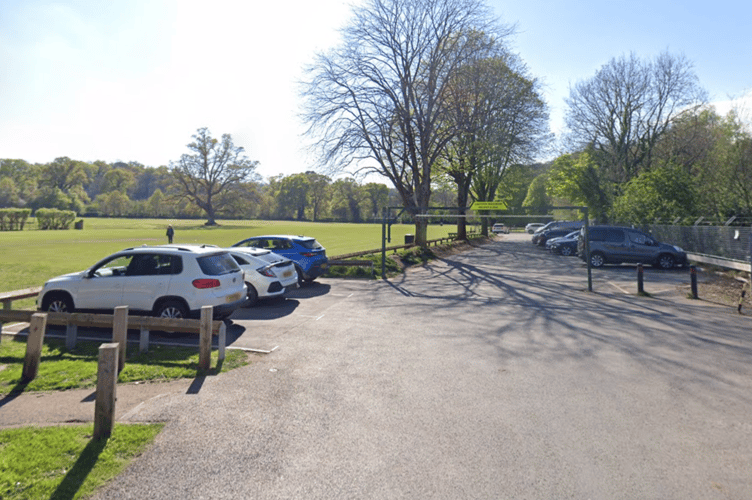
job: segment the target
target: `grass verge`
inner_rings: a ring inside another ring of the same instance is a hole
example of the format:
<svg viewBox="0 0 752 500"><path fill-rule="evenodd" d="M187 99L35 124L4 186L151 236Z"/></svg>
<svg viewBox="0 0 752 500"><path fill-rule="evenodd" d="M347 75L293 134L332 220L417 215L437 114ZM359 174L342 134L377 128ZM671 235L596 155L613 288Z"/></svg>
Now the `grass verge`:
<svg viewBox="0 0 752 500"><path fill-rule="evenodd" d="M44 344L37 378L26 384L22 383L21 379L26 347L25 340L11 336L4 336L0 345L0 395L32 391L50 391L94 387L96 384L99 343L89 342L79 342L74 350L68 350L63 341L51 339ZM151 346L148 352L142 354L136 349L129 349L126 353L126 364L117 380L122 383L141 381L163 381L184 378L194 378L197 374L210 375L227 371L249 363L247 354L239 350L227 350L225 360L218 367L218 351L212 351L212 369L207 373L200 372L198 368L199 355L198 348Z"/></svg>
<svg viewBox="0 0 752 500"><path fill-rule="evenodd" d="M163 424L133 425L116 424L110 439L92 440L93 424L62 427L34 427L0 430L0 498L5 500L56 499L76 499L89 497L100 487L116 477L130 462L133 458L141 454L163 428Z"/></svg>

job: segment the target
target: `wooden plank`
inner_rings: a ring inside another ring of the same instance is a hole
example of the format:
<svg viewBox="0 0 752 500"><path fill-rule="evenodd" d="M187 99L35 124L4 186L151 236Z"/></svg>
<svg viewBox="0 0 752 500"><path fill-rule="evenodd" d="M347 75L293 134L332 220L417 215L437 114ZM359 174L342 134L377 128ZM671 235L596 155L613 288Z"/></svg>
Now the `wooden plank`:
<svg viewBox="0 0 752 500"><path fill-rule="evenodd" d="M42 289L42 287L34 287L31 288L20 290L4 292L0 292L0 302L13 301L37 296Z"/></svg>

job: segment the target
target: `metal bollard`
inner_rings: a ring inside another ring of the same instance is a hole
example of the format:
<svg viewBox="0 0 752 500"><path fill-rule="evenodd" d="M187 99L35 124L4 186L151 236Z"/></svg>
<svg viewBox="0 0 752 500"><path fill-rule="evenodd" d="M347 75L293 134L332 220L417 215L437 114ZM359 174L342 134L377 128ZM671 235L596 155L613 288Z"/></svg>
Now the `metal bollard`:
<svg viewBox="0 0 752 500"><path fill-rule="evenodd" d="M643 274L644 270L642 264L638 264L637 267L637 293L640 294L644 294L644 289Z"/></svg>
<svg viewBox="0 0 752 500"><path fill-rule="evenodd" d="M698 299L697 276L697 271L695 266L690 266L691 293L693 299Z"/></svg>

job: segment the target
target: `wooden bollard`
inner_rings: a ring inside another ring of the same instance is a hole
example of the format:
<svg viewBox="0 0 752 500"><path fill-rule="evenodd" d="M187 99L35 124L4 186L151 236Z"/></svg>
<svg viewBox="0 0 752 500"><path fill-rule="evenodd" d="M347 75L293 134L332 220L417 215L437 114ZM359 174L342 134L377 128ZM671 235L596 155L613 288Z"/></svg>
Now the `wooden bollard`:
<svg viewBox="0 0 752 500"><path fill-rule="evenodd" d="M111 435L114 425L115 420L117 379L119 360L119 343L105 343L100 346L99 352L95 409L95 417L93 437L96 439L107 438Z"/></svg>
<svg viewBox="0 0 752 500"><path fill-rule="evenodd" d="M199 369L206 371L210 370L211 362L212 323L213 315L213 310L212 306L203 306L201 309L200 324L200 333L199 346L200 350L199 357Z"/></svg>
<svg viewBox="0 0 752 500"><path fill-rule="evenodd" d="M41 357L41 353L46 327L47 313L36 313L32 315L29 330L26 353L22 373L22 380L27 383L37 377Z"/></svg>
<svg viewBox="0 0 752 500"><path fill-rule="evenodd" d="M120 344L118 355L118 374L125 366L128 322L128 306L119 306L114 308L113 327L113 333L112 342Z"/></svg>

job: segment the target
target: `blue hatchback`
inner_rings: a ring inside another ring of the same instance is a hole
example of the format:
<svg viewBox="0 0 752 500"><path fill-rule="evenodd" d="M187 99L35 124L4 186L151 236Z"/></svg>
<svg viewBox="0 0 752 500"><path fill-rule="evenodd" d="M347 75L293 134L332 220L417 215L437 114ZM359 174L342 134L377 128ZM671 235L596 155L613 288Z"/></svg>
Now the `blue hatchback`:
<svg viewBox="0 0 752 500"><path fill-rule="evenodd" d="M287 235L266 235L248 238L233 245L233 247L245 247L264 248L293 261L298 275L299 283L310 282L325 272L328 260L325 252L325 248L312 237Z"/></svg>

